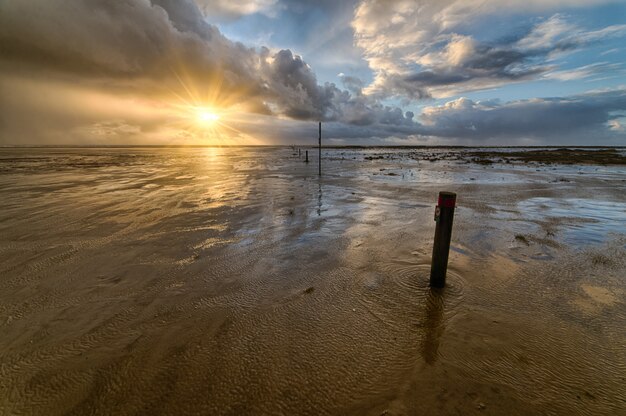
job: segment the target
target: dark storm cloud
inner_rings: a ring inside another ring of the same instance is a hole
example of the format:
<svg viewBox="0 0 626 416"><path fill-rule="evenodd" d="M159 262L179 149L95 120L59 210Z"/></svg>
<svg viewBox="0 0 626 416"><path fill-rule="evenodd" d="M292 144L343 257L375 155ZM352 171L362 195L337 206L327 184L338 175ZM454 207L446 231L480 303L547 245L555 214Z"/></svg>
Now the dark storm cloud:
<svg viewBox="0 0 626 416"><path fill-rule="evenodd" d="M329 105L329 99L326 89L318 85L316 77L311 68L304 62L300 56L295 55L289 50L282 50L275 54L267 67L266 73L270 75L269 84L271 93L275 96L278 105L282 107L282 112L291 117L299 119L317 119L322 118L325 110Z"/></svg>
<svg viewBox="0 0 626 416"><path fill-rule="evenodd" d="M180 56L191 69L201 71L214 69L216 63L225 60L230 64L233 72L244 73L246 65L250 64L251 52L240 45L234 44L223 37L215 27L204 23L196 4L190 0L173 1L169 0L121 0L117 1L93 0L63 0L57 1L33 0L28 2L8 1L0 4L0 45L5 60L31 64L45 70L51 69L94 76L156 76L170 69L170 60Z"/></svg>
<svg viewBox="0 0 626 416"><path fill-rule="evenodd" d="M324 129L324 138L340 140L353 140L359 143L371 143L372 139L396 138L394 142L401 144L405 139L414 144L416 140L444 139L438 143L451 143L465 145L488 144L513 144L522 142L532 144L580 144L617 145L626 138L623 119L626 119L626 89L613 91L595 92L567 97L511 101L504 103L495 100L475 102L466 98L457 99L440 106L426 107L417 120L413 120L413 113L402 114L399 110L387 107L364 113L362 123L357 118L352 126L342 123L328 123ZM302 138L310 128L293 126L287 131Z"/></svg>
<svg viewBox="0 0 626 416"><path fill-rule="evenodd" d="M340 74L341 81L344 87L357 96L362 94L362 90L364 86L364 82L360 78L343 74Z"/></svg>
<svg viewBox="0 0 626 416"><path fill-rule="evenodd" d="M525 138L550 140L588 142L592 140L616 140L625 138L624 132L613 129L610 122L624 116L626 111L626 89L617 91L597 92L562 98L552 98L515 101L502 104L491 102L482 103L463 98L449 102L442 106L430 107L423 112L420 118L422 124L419 129L420 134L440 137L461 138L469 140L500 139L514 139Z"/></svg>
<svg viewBox="0 0 626 416"><path fill-rule="evenodd" d="M553 67L546 65L538 65L533 62L544 59L553 51L549 50L537 52L523 52L480 45L473 50L470 57L464 62L452 66L448 63L426 70L413 73L407 76L399 75L389 75L386 83L392 95L404 95L412 99L419 99L431 97L430 89L434 87L452 87L464 84L469 89L482 86L481 81L489 83L529 80L547 72Z"/></svg>
<svg viewBox="0 0 626 416"><path fill-rule="evenodd" d="M377 108L359 107L353 102L343 110L350 115L352 124L330 121L324 125L324 138L335 144L377 144L384 143L405 144L430 143L467 145L488 144L521 144L570 145L574 144L619 145L626 137L626 89L596 92L566 97L512 101L503 103L497 100L475 102L466 98L457 99L440 106L426 107L420 116L416 117L410 112L403 114L397 109L381 106ZM285 143L291 143L296 138L304 138L305 142L313 139L316 133L310 123L301 123L294 121L278 127L275 133Z"/></svg>
<svg viewBox="0 0 626 416"><path fill-rule="evenodd" d="M420 72L404 77L404 80L411 83L413 82L418 83L425 85L445 85L457 83L467 81L470 77L457 73L435 72L429 70Z"/></svg>
<svg viewBox="0 0 626 416"><path fill-rule="evenodd" d="M282 50L275 54L266 72L271 75L271 90L274 95L274 101L283 114L296 119L309 120L337 121L358 125L369 125L377 123L386 124L405 124L408 120L400 108L383 105L373 98L361 95L358 90L358 79L347 77L352 89L357 89L356 94L340 89L333 83L326 83L319 85L312 69L298 56L287 50Z"/></svg>
<svg viewBox="0 0 626 416"><path fill-rule="evenodd" d="M58 74L73 74L114 88L131 90L150 95L161 87L180 88L179 70L199 84L208 83L217 73L223 90L239 90L239 100L249 102L249 108L264 113L270 111L303 120L332 120L363 123L390 120L389 111L375 102L356 97L332 84L319 85L314 72L302 58L286 49L273 53L268 48L254 49L226 39L215 26L206 23L197 4L191 0L118 0L65 0L57 1L36 0L27 2L10 1L0 4L0 49L3 53L2 64L16 72L26 69L47 77L53 71Z"/></svg>

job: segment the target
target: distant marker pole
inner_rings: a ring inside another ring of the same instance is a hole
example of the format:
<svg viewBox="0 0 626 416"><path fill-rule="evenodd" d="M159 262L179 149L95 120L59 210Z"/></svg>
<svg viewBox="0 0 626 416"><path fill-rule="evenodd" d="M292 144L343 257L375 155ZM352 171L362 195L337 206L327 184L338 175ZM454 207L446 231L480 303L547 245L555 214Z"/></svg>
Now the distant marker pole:
<svg viewBox="0 0 626 416"><path fill-rule="evenodd" d="M436 225L433 248L430 281L430 286L436 288L443 288L445 285L448 259L456 199L456 194L451 192L439 192L438 203L435 210L435 217Z"/></svg>
<svg viewBox="0 0 626 416"><path fill-rule="evenodd" d="M321 166L321 133L322 129L321 128L322 124L323 123L319 122L319 127L318 146L318 174L320 177L322 173Z"/></svg>
<svg viewBox="0 0 626 416"><path fill-rule="evenodd" d="M306 150L305 153L305 163L309 163L308 154L308 150Z"/></svg>

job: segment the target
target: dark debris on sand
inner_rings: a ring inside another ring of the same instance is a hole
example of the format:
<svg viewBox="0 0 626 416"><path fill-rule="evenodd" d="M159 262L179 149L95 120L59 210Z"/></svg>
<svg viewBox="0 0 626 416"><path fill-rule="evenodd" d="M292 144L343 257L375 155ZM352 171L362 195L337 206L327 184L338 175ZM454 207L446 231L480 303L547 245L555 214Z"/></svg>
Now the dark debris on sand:
<svg viewBox="0 0 626 416"><path fill-rule="evenodd" d="M517 162L526 163L578 165L626 165L626 155L624 155L623 148L552 148L548 149L516 148L502 149L488 150L468 150L452 149L442 152L434 152L426 150L414 150L404 154L400 153L392 154L377 154L366 156L364 160L399 159L406 157L416 160L420 160L432 162L443 161L454 161L484 165L491 165L495 163L504 163L509 164Z"/></svg>
<svg viewBox="0 0 626 416"><path fill-rule="evenodd" d="M524 162L534 162L550 164L587 164L610 165L626 165L626 156L622 155L617 149L575 149L561 148L559 149L545 149L503 152L501 151L481 151L467 153L467 156L474 157L473 162L491 164L494 158Z"/></svg>

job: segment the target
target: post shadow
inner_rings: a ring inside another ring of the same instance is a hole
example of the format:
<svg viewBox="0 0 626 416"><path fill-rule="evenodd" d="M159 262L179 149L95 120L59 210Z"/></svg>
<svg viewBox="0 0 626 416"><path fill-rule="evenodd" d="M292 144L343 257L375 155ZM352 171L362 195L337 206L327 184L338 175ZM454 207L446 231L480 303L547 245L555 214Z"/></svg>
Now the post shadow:
<svg viewBox="0 0 626 416"><path fill-rule="evenodd" d="M420 353L427 364L432 365L438 360L438 352L440 344L440 339L445 329L445 325L443 317L444 313L444 289L438 288L430 288L425 300L424 317L424 322L423 327L425 332L420 347Z"/></svg>

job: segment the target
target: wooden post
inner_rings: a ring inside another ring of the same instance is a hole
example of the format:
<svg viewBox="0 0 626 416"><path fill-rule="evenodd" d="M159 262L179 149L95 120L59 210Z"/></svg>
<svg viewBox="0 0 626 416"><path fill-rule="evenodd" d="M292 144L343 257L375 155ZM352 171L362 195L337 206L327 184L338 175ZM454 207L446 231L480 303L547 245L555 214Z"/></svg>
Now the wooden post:
<svg viewBox="0 0 626 416"><path fill-rule="evenodd" d="M301 156L301 150L299 147L298 152L299 159Z"/></svg>
<svg viewBox="0 0 626 416"><path fill-rule="evenodd" d="M456 194L451 192L440 192L435 212L435 217L436 225L433 248L430 279L430 287L443 288L445 284L453 221L456 199Z"/></svg>
<svg viewBox="0 0 626 416"><path fill-rule="evenodd" d="M318 174L320 177L322 173L321 166L321 128L322 124L323 123L319 122L319 127L318 146Z"/></svg>
<svg viewBox="0 0 626 416"><path fill-rule="evenodd" d="M308 154L308 150L306 150L305 153L305 163L309 163Z"/></svg>

